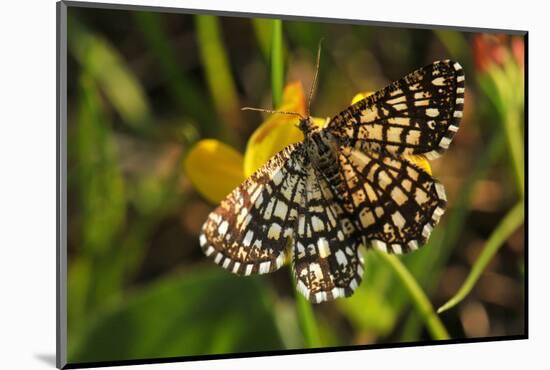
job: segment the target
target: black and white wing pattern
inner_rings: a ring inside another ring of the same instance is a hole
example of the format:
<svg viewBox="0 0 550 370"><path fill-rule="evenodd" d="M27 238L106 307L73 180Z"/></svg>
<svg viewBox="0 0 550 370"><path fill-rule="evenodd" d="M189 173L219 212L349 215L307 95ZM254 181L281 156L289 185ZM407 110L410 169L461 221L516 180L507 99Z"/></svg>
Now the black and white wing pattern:
<svg viewBox="0 0 550 370"><path fill-rule="evenodd" d="M209 216L202 229L200 243L204 253L224 268L236 274L245 275L269 273L280 268L287 259L287 253L291 254L292 268L299 291L309 300L316 303L351 295L361 281L363 270L358 248L360 240L353 237L355 230L349 215L345 214L342 206L337 201L333 191L321 175L317 174L302 150L300 143L286 148L230 193Z"/></svg>
<svg viewBox="0 0 550 370"><path fill-rule="evenodd" d="M273 157L263 166L230 193L208 217L202 228L200 242L203 252L224 268L236 274L242 275L261 274L272 272L278 269L284 264L287 257L287 243L290 243L301 206L305 180L302 174L302 159L299 143L287 147Z"/></svg>
<svg viewBox="0 0 550 370"><path fill-rule="evenodd" d="M309 165L304 168L305 187L303 189L303 212L299 213L292 258L292 268L299 291L311 302L317 303L351 295L360 283L363 275L363 262L359 252L360 239L355 236L356 230L349 214L345 211L344 207L338 200L329 184L324 178L322 174L317 173L313 166Z"/></svg>
<svg viewBox="0 0 550 370"><path fill-rule="evenodd" d="M345 146L339 153L340 171L347 190L347 197L352 204L355 224L363 244L368 247L374 247L385 252L399 254L415 250L425 243L444 212L446 203L446 195L443 185L426 172L403 159L388 154L384 155L375 152L367 153Z"/></svg>
<svg viewBox="0 0 550 370"><path fill-rule="evenodd" d="M458 62L448 60L438 61L417 70L377 92L354 104L332 118L326 128L342 142L346 142L351 146L367 152L382 151L398 154L421 154L430 159L436 158L448 148L458 128L463 114L464 100L464 71Z"/></svg>

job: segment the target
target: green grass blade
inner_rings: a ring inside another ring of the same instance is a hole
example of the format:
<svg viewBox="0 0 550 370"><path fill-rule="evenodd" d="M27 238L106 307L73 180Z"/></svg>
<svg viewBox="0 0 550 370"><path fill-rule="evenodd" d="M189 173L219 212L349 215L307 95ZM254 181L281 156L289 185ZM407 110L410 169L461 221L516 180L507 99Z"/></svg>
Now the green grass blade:
<svg viewBox="0 0 550 370"><path fill-rule="evenodd" d="M517 184L517 189L520 199L524 199L524 180L523 133L522 131L524 98L523 95L523 82L521 79L521 70L516 63L509 58L502 67L494 65L488 70L486 75L479 77L479 85L495 106L499 115L499 120L506 135L512 170Z"/></svg>
<svg viewBox="0 0 550 370"><path fill-rule="evenodd" d="M468 276L463 284L456 294L452 298L439 308L437 312L441 313L453 307L463 300L472 289L483 271L493 256L513 232L523 223L524 217L524 202L519 202L505 217L489 238L483 250L477 259Z"/></svg>
<svg viewBox="0 0 550 370"><path fill-rule="evenodd" d="M163 28L161 15L149 12L137 12L133 14L135 21L143 34L145 41L155 57L155 61L160 66L159 70L173 98L175 105L181 108L184 113L200 121L200 126L196 129L201 129L205 135L214 135L219 129L215 116L210 106L209 99L205 97L203 89L199 86L190 78L186 75L179 62L175 50ZM187 121L186 124L192 124Z"/></svg>
<svg viewBox="0 0 550 370"><path fill-rule="evenodd" d="M238 95L236 91L235 83L232 76L228 57L223 43L220 24L218 18L214 16L196 16L195 19L199 49L206 76L207 83L218 114L231 130L238 130L241 125L241 119ZM234 135L229 130L227 136L235 142Z"/></svg>
<svg viewBox="0 0 550 370"><path fill-rule="evenodd" d="M521 118L519 112L511 111L504 119L504 124L506 128L506 135L516 181L520 198L523 199L525 190L524 191L525 184L524 177L523 136L521 132L520 125Z"/></svg>
<svg viewBox="0 0 550 370"><path fill-rule="evenodd" d="M284 66L282 40L282 20L278 19L272 20L272 24L271 60L271 74L272 90L273 108L276 109L280 104L282 99L284 80Z"/></svg>
<svg viewBox="0 0 550 370"><path fill-rule="evenodd" d="M139 133L149 132L152 115L148 100L142 85L117 49L105 38L89 29L76 18L69 18L68 31L68 48L70 55L74 57L86 73L92 77L95 83L107 97L109 102L121 116L124 123Z"/></svg>
<svg viewBox="0 0 550 370"><path fill-rule="evenodd" d="M315 317L311 303L298 291L294 288L296 303L296 307L300 328L301 328L304 341L304 348L317 348L322 346L320 338L319 329ZM293 277L293 285L296 286L296 282Z"/></svg>
<svg viewBox="0 0 550 370"><path fill-rule="evenodd" d="M403 264L396 256L377 251L377 253L392 269L406 289L412 300L418 312L424 320L425 324L433 339L438 340L442 340L449 339L450 337L444 325L434 311L430 302L416 280Z"/></svg>
<svg viewBox="0 0 550 370"><path fill-rule="evenodd" d="M269 61L271 52L272 26L272 20L268 19L256 18L252 18L251 20L255 35L262 55L266 61Z"/></svg>

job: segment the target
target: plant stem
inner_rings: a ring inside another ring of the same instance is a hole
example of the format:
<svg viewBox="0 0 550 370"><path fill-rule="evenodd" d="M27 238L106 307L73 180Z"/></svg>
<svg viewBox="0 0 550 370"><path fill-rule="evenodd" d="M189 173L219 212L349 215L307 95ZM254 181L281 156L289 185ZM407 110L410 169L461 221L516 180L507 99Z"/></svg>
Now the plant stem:
<svg viewBox="0 0 550 370"><path fill-rule="evenodd" d="M469 292L470 292L488 263L498 250L508 238L522 223L524 219L524 202L521 201L508 213L492 234L486 244L483 250L477 259L468 276L458 292L448 301L437 310L439 314L453 307L464 299Z"/></svg>
<svg viewBox="0 0 550 370"><path fill-rule="evenodd" d="M229 126L232 130L226 130L225 135L230 139L235 142L237 141L233 133L239 130L242 123L235 83L232 77L228 57L223 44L221 29L218 18L214 16L198 15L195 18L198 45L208 85L215 106L220 119Z"/></svg>
<svg viewBox="0 0 550 370"><path fill-rule="evenodd" d="M277 109L281 103L283 90L284 78L284 63L283 58L282 35L282 20L278 19L273 20L272 29L271 54L271 75L273 108Z"/></svg>
<svg viewBox="0 0 550 370"><path fill-rule="evenodd" d="M269 19L255 18L251 19L257 41L263 57L266 62L269 63L271 55L272 24L273 21Z"/></svg>
<svg viewBox="0 0 550 370"><path fill-rule="evenodd" d="M520 197L520 199L524 199L524 169L523 146L523 136L521 132L519 121L520 121L519 112L510 108L510 111L506 117L503 117L506 130L506 135L511 158Z"/></svg>
<svg viewBox="0 0 550 370"><path fill-rule="evenodd" d="M315 317L311 304L296 288L295 291L296 307L299 324L301 329L304 341L304 348L312 348L321 347L322 345L319 334L318 326ZM293 283L296 287L296 282L293 276L292 279Z"/></svg>
<svg viewBox="0 0 550 370"><path fill-rule="evenodd" d="M417 310L423 319L433 339L440 340L451 339L445 327L435 312L427 297L413 276L396 256L387 254L379 251L376 251L381 258L390 266L401 281L412 299Z"/></svg>
<svg viewBox="0 0 550 370"><path fill-rule="evenodd" d="M490 86L486 83L480 85L489 97L494 102L505 132L514 176L516 180L520 199L524 199L524 169L523 146L523 135L521 129L521 123L522 107L524 103L522 89L516 94L516 87L517 83L513 75L518 73L517 66L514 62L508 61L503 70L499 67L495 66L488 71L488 77L492 80L493 88L496 89L497 94L492 93ZM512 85L514 89L510 89Z"/></svg>
<svg viewBox="0 0 550 370"><path fill-rule="evenodd" d="M199 125L190 120L186 120L185 125L192 125L194 129L204 131L205 136L213 136L220 131L219 119L218 121L213 112L203 91L204 89L197 85L187 74L178 61L176 52L169 40L163 25L161 15L157 13L147 12L135 12L133 15L135 20L144 36L144 40L147 44L155 61L161 67L159 71L162 73L167 85L170 90L173 101L176 106L180 107L183 114L196 118L200 121Z"/></svg>

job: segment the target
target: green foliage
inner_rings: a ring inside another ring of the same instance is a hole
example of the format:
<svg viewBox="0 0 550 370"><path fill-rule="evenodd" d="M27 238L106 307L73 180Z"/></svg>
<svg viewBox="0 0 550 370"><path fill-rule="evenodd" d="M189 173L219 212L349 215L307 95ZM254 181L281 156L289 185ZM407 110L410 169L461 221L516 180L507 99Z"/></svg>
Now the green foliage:
<svg viewBox="0 0 550 370"><path fill-rule="evenodd" d="M450 339L449 335L441 320L436 315L430 302L420 287L415 279L397 257L377 251L377 252L387 264L391 267L410 296L418 312L425 322L428 329L433 339L439 340L444 339Z"/></svg>
<svg viewBox="0 0 550 370"><path fill-rule="evenodd" d="M82 245L83 253L96 256L104 254L124 221L125 189L122 175L118 164L116 146L111 129L105 117L101 112L99 97L94 87L94 82L88 75L84 74L81 79L81 102L76 139L79 163L78 174L81 187L79 202L81 213L81 221L85 226L87 233L83 236Z"/></svg>
<svg viewBox="0 0 550 370"><path fill-rule="evenodd" d="M369 254L365 260L365 273L364 280L351 298L337 301L338 306L344 315L346 315L355 328L363 333L375 333L382 336L388 335L394 327L398 314L398 309L389 302L386 290L393 281L393 276L388 268L376 268L375 266L380 265L380 257L375 254Z"/></svg>
<svg viewBox="0 0 550 370"><path fill-rule="evenodd" d="M270 59L273 30L273 20L266 19L260 18L252 18L251 20L254 30L258 45L265 60L267 61Z"/></svg>
<svg viewBox="0 0 550 370"><path fill-rule="evenodd" d="M503 131L506 135L512 171L515 178L519 195L522 199L524 196L524 171L523 144L524 142L522 128L524 110L523 75L514 60L509 56L502 67L498 66L491 67L487 74L480 76L479 81L480 86L486 93L493 103L499 116Z"/></svg>
<svg viewBox="0 0 550 370"><path fill-rule="evenodd" d="M230 68L227 54L223 44L221 33L221 29L218 18L214 16L202 16L196 15L195 19L197 34L197 40L203 64L204 65L206 78L215 108L219 116L225 118L225 122L231 129L239 129L241 118L235 84ZM227 132L226 134L229 138L233 138L233 134Z"/></svg>
<svg viewBox="0 0 550 370"><path fill-rule="evenodd" d="M323 343L320 336L320 332L318 326L313 309L310 302L308 302L302 294L295 290L294 294L296 302L297 317L298 317L303 337L303 348L317 348L323 346Z"/></svg>
<svg viewBox="0 0 550 370"><path fill-rule="evenodd" d="M279 106L282 98L284 81L284 64L282 34L282 21L277 19L272 21L272 25L271 56L271 72L272 94L273 106L274 108Z"/></svg>
<svg viewBox="0 0 550 370"><path fill-rule="evenodd" d="M123 303L110 307L101 313L93 320L89 320L83 338L70 349L70 361L78 362L167 357L224 353L261 351L282 349L283 345L277 329L271 309L266 287L259 278L242 279L219 269L212 268L178 274L171 278L154 283L147 287L128 296Z"/></svg>
<svg viewBox="0 0 550 370"><path fill-rule="evenodd" d="M74 152L79 164L75 171L79 188L77 202L80 213L79 223L84 231L79 240L79 255L69 266L68 293L69 311L69 325L74 326L79 324L86 313L95 307L97 301L104 297L112 295L120 286L120 280L106 271L113 272L110 258L113 242L118 236L125 220L126 189L117 158L117 149L111 128L101 109L99 95L89 74L83 73L80 79L80 102L75 138L76 148Z"/></svg>
<svg viewBox="0 0 550 370"><path fill-rule="evenodd" d="M150 108L144 92L136 77L127 67L118 51L106 40L102 37L89 30L82 24L69 17L68 30L68 45L70 54L77 59L84 71L88 73L101 88L108 98L108 100L123 118L124 122L137 130L143 131L150 119Z"/></svg>
<svg viewBox="0 0 550 370"><path fill-rule="evenodd" d="M200 87L188 76L180 64L178 58L167 37L162 24L162 20L159 14L147 12L133 12L136 23L141 31L148 46L154 54L156 62L161 66L160 70L163 74L164 80L171 92L171 96L175 105L181 107L181 112L200 121L200 126L196 127L196 122L193 128L197 130L202 130L207 135L214 135L220 127L210 107L209 101L202 92Z"/></svg>
<svg viewBox="0 0 550 370"><path fill-rule="evenodd" d="M453 307L461 301L472 289L491 259L503 244L510 236L524 221L524 203L520 202L510 211L495 230L487 242L485 247L477 260L466 280L458 292L446 303L437 310L439 314Z"/></svg>

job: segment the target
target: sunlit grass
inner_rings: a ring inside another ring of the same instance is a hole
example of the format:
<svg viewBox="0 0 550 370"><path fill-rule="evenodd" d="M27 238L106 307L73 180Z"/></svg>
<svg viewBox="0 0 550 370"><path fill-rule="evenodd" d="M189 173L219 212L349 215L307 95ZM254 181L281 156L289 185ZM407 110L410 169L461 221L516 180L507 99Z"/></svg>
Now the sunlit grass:
<svg viewBox="0 0 550 370"><path fill-rule="evenodd" d="M271 60L271 75L272 93L273 107L277 107L280 105L282 97L284 82L284 65L282 41L282 20L278 19L272 21Z"/></svg>
<svg viewBox="0 0 550 370"><path fill-rule="evenodd" d="M232 142L236 142L236 137L235 133L239 130L242 124L239 102L234 80L230 68L228 55L221 36L221 30L218 18L214 16L196 15L195 20L197 35L197 40L206 79L218 116L223 119L225 126L231 129L222 133Z"/></svg>

